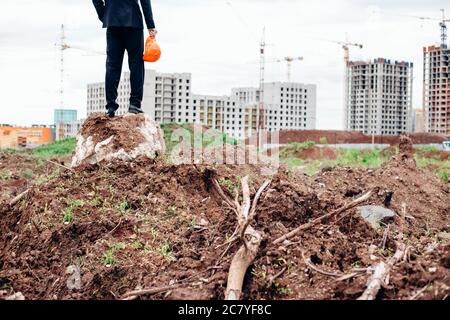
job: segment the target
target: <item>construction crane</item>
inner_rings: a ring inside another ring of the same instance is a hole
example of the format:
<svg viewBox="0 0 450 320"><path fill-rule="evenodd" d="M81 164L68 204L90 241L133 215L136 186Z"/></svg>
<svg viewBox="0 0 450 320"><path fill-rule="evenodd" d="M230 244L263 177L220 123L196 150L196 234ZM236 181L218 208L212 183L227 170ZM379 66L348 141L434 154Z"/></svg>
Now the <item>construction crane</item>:
<svg viewBox="0 0 450 320"><path fill-rule="evenodd" d="M264 26L263 31L262 38L260 44L260 80L259 89L260 93L259 110L259 115L257 132L258 134L264 130L265 128L265 112L264 93L265 71L265 50L266 46L265 37L265 28Z"/></svg>
<svg viewBox="0 0 450 320"><path fill-rule="evenodd" d="M346 128L347 124L347 116L345 111L347 107L348 103L349 77L350 52L350 47L355 47L360 49L364 49L362 44L349 42L347 37L346 41L345 41L323 40L325 41L337 44L341 46L344 51L344 84L343 88L344 94L344 128Z"/></svg>
<svg viewBox="0 0 450 320"><path fill-rule="evenodd" d="M342 46L342 48L344 51L344 59L345 67L347 67L350 61L350 47L356 47L360 49L363 49L363 45L361 44L356 43L352 43L347 40L343 42L339 41L328 40L324 40L326 41L337 44Z"/></svg>
<svg viewBox="0 0 450 320"><path fill-rule="evenodd" d="M83 48L78 46L68 45L66 42L65 26L63 23L61 26L61 32L59 42L56 46L60 52L60 86L59 91L60 99L59 114L61 121L59 124L59 129L58 133L61 140L65 137L64 128L64 92L65 86L64 88L65 70L65 51L69 49L73 49L82 51L88 53L92 55L105 55L105 53Z"/></svg>
<svg viewBox="0 0 450 320"><path fill-rule="evenodd" d="M272 62L282 63L285 62L287 63L287 82L291 82L292 70L292 66L293 62L298 61L302 61L305 59L302 57L292 57L288 56L281 59L277 59Z"/></svg>
<svg viewBox="0 0 450 320"><path fill-rule="evenodd" d="M258 107L258 111L259 115L258 119L257 132L258 134L265 129L265 113L264 90L265 73L266 59L266 50L267 44L265 38L265 26L263 29L262 37L259 43L260 52L260 58L259 65L260 63L259 78L259 95L260 97ZM240 21L250 32L253 38L255 37L246 20L240 15L238 9L237 11L232 2L233 1L227 0L226 3L233 11L233 12Z"/></svg>
<svg viewBox="0 0 450 320"><path fill-rule="evenodd" d="M384 11L374 11L375 13L379 13L384 15L388 15L400 17L404 17L418 19L424 21L428 20L429 21L439 21L439 25L441 30L441 36L440 34L441 42L441 46L443 47L447 47L447 38L448 40L447 31L447 27L446 23L450 21L450 19L447 19L445 13L445 9L440 9L440 10L442 14L442 19L424 16L420 16L404 14L388 12Z"/></svg>

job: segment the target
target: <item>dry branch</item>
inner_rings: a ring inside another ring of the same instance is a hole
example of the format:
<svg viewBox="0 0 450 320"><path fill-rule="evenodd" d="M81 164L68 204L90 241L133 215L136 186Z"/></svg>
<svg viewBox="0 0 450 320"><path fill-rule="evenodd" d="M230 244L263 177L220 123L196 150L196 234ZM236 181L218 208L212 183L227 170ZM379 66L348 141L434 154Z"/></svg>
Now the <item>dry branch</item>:
<svg viewBox="0 0 450 320"><path fill-rule="evenodd" d="M147 289L132 291L128 292L121 297L122 300L133 300L140 296L145 295L155 294L169 291L178 288L182 285L180 284L176 285L172 285Z"/></svg>
<svg viewBox="0 0 450 320"><path fill-rule="evenodd" d="M366 201L372 196L373 191L369 191L369 192L359 198L332 212L315 219L295 229L281 237L272 242L275 244L283 243L282 242L293 237L302 231L308 230L310 228L320 223L325 220L340 214L348 210L353 208Z"/></svg>
<svg viewBox="0 0 450 320"><path fill-rule="evenodd" d="M66 170L73 172L75 172L74 170L66 166L56 162L49 160L47 160L48 163L58 166Z"/></svg>
<svg viewBox="0 0 450 320"><path fill-rule="evenodd" d="M24 198L27 196L30 191L30 189L27 189L27 190L23 192L11 200L9 205L11 206L9 207L13 207L14 206Z"/></svg>
<svg viewBox="0 0 450 320"><path fill-rule="evenodd" d="M326 271L322 270L314 265L310 260L306 258L303 251L302 250L301 254L304 262L307 266L315 271L324 275L335 277L339 277L343 276L343 273L331 272Z"/></svg>
<svg viewBox="0 0 450 320"><path fill-rule="evenodd" d="M374 300L376 297L382 285L386 285L389 283L385 280L389 278L390 272L394 265L401 260L402 260L405 254L406 248L405 244L397 242L397 249L394 255L385 262L383 261L376 264L370 269L373 270L373 273L367 282L367 287L363 294L357 300Z"/></svg>

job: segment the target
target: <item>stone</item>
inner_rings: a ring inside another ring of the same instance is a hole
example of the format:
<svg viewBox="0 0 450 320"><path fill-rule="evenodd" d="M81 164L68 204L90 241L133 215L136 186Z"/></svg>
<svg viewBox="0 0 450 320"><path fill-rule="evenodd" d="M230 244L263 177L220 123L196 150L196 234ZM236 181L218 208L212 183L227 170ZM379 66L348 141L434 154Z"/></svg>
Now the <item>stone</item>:
<svg viewBox="0 0 450 320"><path fill-rule="evenodd" d="M164 135L159 125L146 114L128 114L124 116L111 118L99 113L90 116L83 125L77 137L77 144L75 152L72 159L72 168L87 164L95 164L104 161L111 161L117 159L125 161L130 161L141 156L153 159L165 153L165 146Z"/></svg>
<svg viewBox="0 0 450 320"><path fill-rule="evenodd" d="M25 300L25 299L24 295L20 292L18 292L14 294L5 298L5 300L12 300L21 301Z"/></svg>
<svg viewBox="0 0 450 320"><path fill-rule="evenodd" d="M370 225L375 229L379 229L381 226L381 224L386 224L392 222L396 214L393 211L380 206L363 206L358 208L363 219Z"/></svg>

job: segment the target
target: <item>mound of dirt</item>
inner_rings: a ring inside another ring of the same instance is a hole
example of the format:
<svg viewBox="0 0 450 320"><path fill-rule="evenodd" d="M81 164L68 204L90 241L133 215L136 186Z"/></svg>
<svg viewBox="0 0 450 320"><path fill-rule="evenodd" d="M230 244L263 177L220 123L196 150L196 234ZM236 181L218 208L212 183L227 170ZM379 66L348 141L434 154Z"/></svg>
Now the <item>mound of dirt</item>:
<svg viewBox="0 0 450 320"><path fill-rule="evenodd" d="M0 208L0 287L7 297L20 291L27 299L118 299L131 290L176 285L173 289L139 296L143 299L223 299L230 263L241 244L227 242L236 230L236 216L213 187L213 180L217 179L225 194L234 199L241 177L250 176L252 198L266 177L260 175L259 166L191 165L172 166L142 156L131 162L116 160L63 172L57 177L32 189L27 198L11 208L7 205ZM324 170L311 178L281 167L260 199L252 226L263 233L261 248L244 281L243 299L355 299L363 293L374 264L392 257L399 241L407 244L407 254L391 271L389 284L379 290L378 299L443 299L450 294L448 233L450 221L450 187L430 173L417 168L413 160L405 152L375 171L340 167ZM298 227L344 206L372 189L373 195L363 204L383 206L397 213L394 221L378 230L373 229L354 208L343 212L342 216L327 219L279 244L274 244L275 240ZM78 286L68 285L79 274Z"/></svg>
<svg viewBox="0 0 450 320"><path fill-rule="evenodd" d="M72 167L76 167L85 164L94 164L105 160L109 161L114 159L131 160L140 156L144 156L154 159L157 155L165 153L164 135L158 124L153 121L148 115L142 114L136 115L132 114L128 114L124 116L110 118L101 113L97 113L90 116L85 122L77 138L77 146L72 161Z"/></svg>

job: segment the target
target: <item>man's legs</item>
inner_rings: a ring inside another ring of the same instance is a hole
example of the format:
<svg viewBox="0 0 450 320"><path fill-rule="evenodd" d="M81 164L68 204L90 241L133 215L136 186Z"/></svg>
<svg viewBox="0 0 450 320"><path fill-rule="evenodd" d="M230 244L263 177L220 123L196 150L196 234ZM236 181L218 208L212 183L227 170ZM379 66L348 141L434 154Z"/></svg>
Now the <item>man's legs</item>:
<svg viewBox="0 0 450 320"><path fill-rule="evenodd" d="M119 106L116 101L118 94L118 88L120 80L125 49L124 41L123 28L115 27L109 27L107 30L107 53L106 72L105 83L106 99L107 103L106 107L108 115L113 117Z"/></svg>
<svg viewBox="0 0 450 320"><path fill-rule="evenodd" d="M128 36L125 39L125 45L128 55L128 60L130 72L130 79L131 91L129 112L134 113L142 113L141 105L143 98L144 81L145 73L143 57L144 47L144 36L143 29L133 28L128 28L127 32Z"/></svg>

